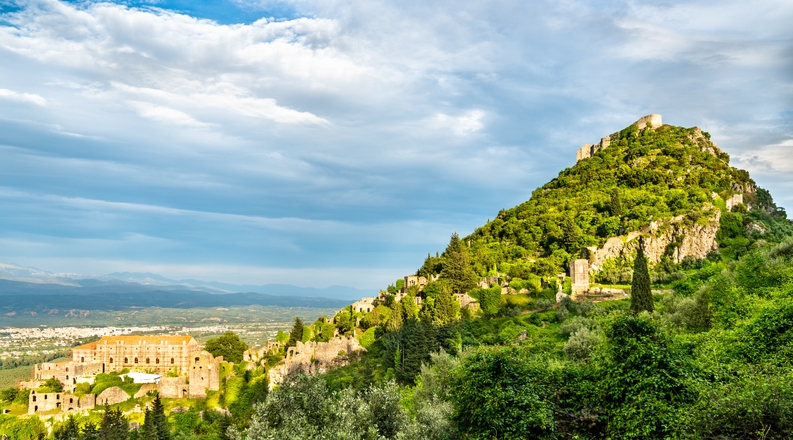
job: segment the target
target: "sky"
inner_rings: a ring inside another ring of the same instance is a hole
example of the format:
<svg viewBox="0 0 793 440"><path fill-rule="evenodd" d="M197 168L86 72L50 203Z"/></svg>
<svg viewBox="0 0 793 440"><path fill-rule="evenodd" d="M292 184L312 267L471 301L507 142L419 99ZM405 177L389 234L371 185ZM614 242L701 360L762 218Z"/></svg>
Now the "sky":
<svg viewBox="0 0 793 440"><path fill-rule="evenodd" d="M660 112L667 124L701 128L784 207L793 212L793 6L789 0L747 1L496 1L266 0L69 2L0 0L0 261L57 272L95 274L123 271L150 271L170 277L257 284L283 283L312 287L341 285L374 290L416 270L429 252L443 251L453 231L465 236L497 214L528 199L532 191L574 164L577 148L626 127L643 115Z"/></svg>

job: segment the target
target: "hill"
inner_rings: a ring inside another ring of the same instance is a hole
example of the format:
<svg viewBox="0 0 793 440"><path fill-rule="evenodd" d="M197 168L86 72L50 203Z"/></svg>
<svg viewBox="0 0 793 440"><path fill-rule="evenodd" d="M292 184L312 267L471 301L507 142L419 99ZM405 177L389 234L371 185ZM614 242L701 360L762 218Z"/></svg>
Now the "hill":
<svg viewBox="0 0 793 440"><path fill-rule="evenodd" d="M643 234L650 240L650 261L655 264L656 282L669 280L675 264L706 258L711 251L732 256L744 254L753 241L759 238L776 242L793 233L784 209L776 206L769 192L757 186L747 172L730 166L728 154L720 150L707 133L696 127L686 128L667 125L653 126L649 121L661 122L660 115L650 115L622 130L604 138L596 145L585 145L578 153L578 162L572 167L561 171L557 177L533 192L531 199L513 208L499 212L495 218L463 239L468 245L472 267L478 276L501 275L524 278L531 274L547 278L567 271L571 259L588 258L594 265L596 280L610 283L627 282L631 276L624 269L632 260L632 254L605 246L612 239L619 236L624 243ZM428 276L443 272L443 258L430 256L418 271L420 275Z"/></svg>

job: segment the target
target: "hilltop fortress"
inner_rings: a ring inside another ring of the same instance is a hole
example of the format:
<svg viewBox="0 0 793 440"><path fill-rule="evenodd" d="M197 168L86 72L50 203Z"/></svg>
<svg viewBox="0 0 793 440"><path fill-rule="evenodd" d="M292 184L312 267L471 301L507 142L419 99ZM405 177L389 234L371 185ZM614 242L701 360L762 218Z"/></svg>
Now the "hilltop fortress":
<svg viewBox="0 0 793 440"><path fill-rule="evenodd" d="M593 156L603 149L607 148L610 144L612 136L616 135L616 133L602 138L598 143L590 145L591 144L586 144L577 150L576 157L576 163L582 160ZM648 126L655 127L659 127L663 124L662 119L662 115L658 114L651 114L641 118L634 123L638 128L640 130Z"/></svg>

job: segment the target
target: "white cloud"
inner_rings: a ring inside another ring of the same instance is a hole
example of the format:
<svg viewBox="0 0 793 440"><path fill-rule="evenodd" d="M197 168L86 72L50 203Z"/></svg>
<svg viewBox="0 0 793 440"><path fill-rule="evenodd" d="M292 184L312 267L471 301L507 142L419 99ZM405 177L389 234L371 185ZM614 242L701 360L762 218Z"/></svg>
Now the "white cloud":
<svg viewBox="0 0 793 440"><path fill-rule="evenodd" d="M793 139L788 139L779 143L767 146L758 150L753 150L742 152L733 158L739 166L743 167L752 172L756 172L765 173L769 172L780 173L793 173Z"/></svg>
<svg viewBox="0 0 793 440"><path fill-rule="evenodd" d="M200 127L209 125L199 121L187 114L178 110L145 102L131 101L128 103L137 110L140 116L160 122L181 125Z"/></svg>
<svg viewBox="0 0 793 440"><path fill-rule="evenodd" d="M4 99L24 103L30 103L34 104L38 106L47 106L47 100L41 96L35 94L25 93L21 93L6 89L0 88L0 99Z"/></svg>
<svg viewBox="0 0 793 440"><path fill-rule="evenodd" d="M478 110L470 110L458 116L453 116L443 113L436 114L432 123L442 129L449 130L455 134L460 136L469 135L477 132L484 128L483 120L485 116L485 112Z"/></svg>

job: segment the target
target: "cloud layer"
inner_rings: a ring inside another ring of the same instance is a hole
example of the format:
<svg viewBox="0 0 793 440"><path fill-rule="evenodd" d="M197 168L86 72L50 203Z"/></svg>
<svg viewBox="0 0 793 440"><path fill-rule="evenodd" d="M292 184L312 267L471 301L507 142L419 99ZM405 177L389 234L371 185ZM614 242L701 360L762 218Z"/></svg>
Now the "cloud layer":
<svg viewBox="0 0 793 440"><path fill-rule="evenodd" d="M0 261L49 266L44 269L82 273L153 268L234 282L285 282L315 286L338 284L375 288L417 267L427 252L441 251L453 230L466 234L499 211L528 199L531 191L573 163L576 147L622 128L644 114L662 113L667 124L701 127L784 206L793 207L790 174L793 110L793 6L788 2L586 2L438 2L332 1L229 2L215 9L197 2L188 10L123 3L30 0L5 8L0 24ZM224 9L249 18L238 22Z"/></svg>

